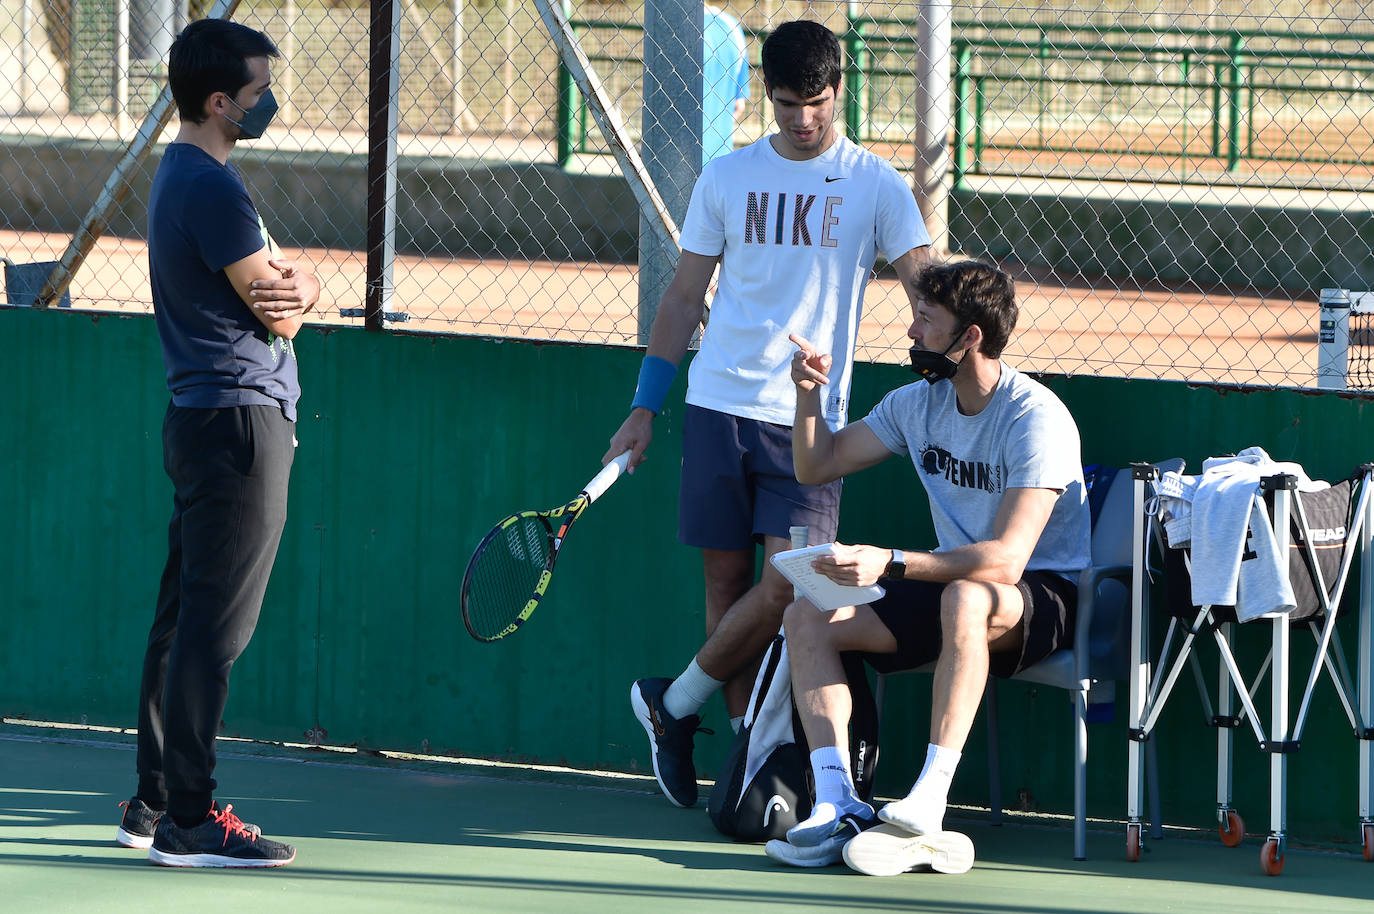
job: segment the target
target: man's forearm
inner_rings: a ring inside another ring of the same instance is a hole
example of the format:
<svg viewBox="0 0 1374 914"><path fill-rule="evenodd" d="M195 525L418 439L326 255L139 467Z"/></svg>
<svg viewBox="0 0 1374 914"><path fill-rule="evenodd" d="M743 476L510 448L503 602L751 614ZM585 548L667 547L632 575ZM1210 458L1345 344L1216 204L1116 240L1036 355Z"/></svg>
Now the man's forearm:
<svg viewBox="0 0 1374 914"><path fill-rule="evenodd" d="M823 478L833 449L832 434L822 418L819 387L806 391L798 391L793 430L793 450L794 472L799 482L810 485L816 485L829 482L831 478Z"/></svg>
<svg viewBox="0 0 1374 914"><path fill-rule="evenodd" d="M693 304L680 296L672 295L671 291L661 299L658 311L652 324L646 355L661 358L675 365L681 362L700 320L704 300Z"/></svg>

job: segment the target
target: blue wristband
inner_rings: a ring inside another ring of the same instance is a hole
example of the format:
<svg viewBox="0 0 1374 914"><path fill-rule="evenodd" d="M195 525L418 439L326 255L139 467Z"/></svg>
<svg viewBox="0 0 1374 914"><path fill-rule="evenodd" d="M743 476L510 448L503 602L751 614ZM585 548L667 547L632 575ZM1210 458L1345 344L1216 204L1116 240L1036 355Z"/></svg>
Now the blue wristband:
<svg viewBox="0 0 1374 914"><path fill-rule="evenodd" d="M635 393L632 401L631 408L643 407L656 414L660 413L669 388L674 380L678 368L670 362L659 357L647 356L642 361Z"/></svg>

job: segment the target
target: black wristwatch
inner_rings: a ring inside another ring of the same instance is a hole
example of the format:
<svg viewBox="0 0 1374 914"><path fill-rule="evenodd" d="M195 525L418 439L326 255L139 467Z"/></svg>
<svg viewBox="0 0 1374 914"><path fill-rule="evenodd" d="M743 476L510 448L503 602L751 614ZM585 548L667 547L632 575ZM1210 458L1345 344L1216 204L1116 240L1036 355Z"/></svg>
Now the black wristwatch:
<svg viewBox="0 0 1374 914"><path fill-rule="evenodd" d="M896 549L891 549L891 559L886 568L883 574L883 578L889 580L899 580L905 578L906 568L906 562L904 553L900 550Z"/></svg>

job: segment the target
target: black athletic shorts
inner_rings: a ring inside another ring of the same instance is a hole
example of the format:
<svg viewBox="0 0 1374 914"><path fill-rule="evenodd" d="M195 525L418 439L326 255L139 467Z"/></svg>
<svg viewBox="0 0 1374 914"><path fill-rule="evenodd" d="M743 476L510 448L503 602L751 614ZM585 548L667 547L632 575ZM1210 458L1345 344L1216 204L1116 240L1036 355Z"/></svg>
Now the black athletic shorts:
<svg viewBox="0 0 1374 914"><path fill-rule="evenodd" d="M990 672L997 677L1007 678L1039 662L1057 650L1071 646L1077 605L1077 585L1056 573L1044 571L1030 571L1016 584L1023 597L1022 642L1020 653L992 653L989 662ZM913 669L936 661L941 650L940 597L945 585L933 582L905 580L882 583L887 595L870 605L882 622L896 638L898 645L895 653L865 653L864 657L875 670L884 673Z"/></svg>

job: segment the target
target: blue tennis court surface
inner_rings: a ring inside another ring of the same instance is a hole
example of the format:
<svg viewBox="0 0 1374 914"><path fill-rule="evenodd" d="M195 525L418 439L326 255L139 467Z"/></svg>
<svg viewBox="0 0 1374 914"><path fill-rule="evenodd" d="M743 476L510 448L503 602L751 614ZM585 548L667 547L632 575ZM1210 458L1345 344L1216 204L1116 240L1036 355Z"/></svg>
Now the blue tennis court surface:
<svg viewBox="0 0 1374 914"><path fill-rule="evenodd" d="M888 878L863 877L841 866L797 871L774 864L758 846L732 843L715 833L703 809L671 808L648 779L419 759L402 759L232 742L220 745L220 799L268 835L297 845L298 860L287 868L255 871L171 870L147 864L146 853L120 848L112 841L122 801L132 793L134 756L130 735L0 724L0 907L9 912L166 910L281 912L538 911L561 912L795 911L1032 912L1370 912L1374 868L1357 854L1290 849L1284 873L1275 879L1260 874L1257 837L1226 850L1212 836L1182 833L1151 844L1141 863L1125 863L1122 827L1108 822L1089 834L1089 861L1073 862L1068 824L1015 822L993 829L980 812L954 813L947 824L971 835L979 861L966 875L909 874Z"/></svg>

